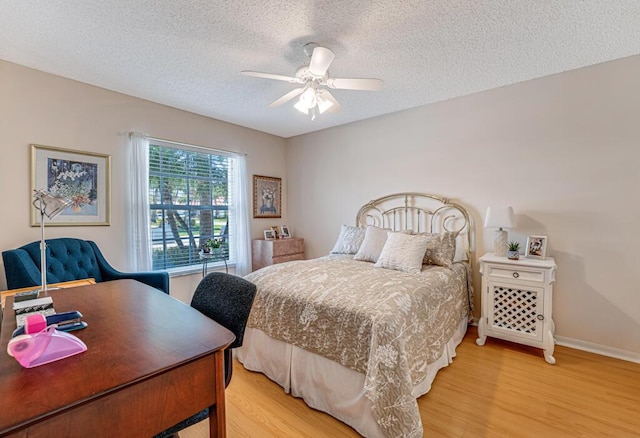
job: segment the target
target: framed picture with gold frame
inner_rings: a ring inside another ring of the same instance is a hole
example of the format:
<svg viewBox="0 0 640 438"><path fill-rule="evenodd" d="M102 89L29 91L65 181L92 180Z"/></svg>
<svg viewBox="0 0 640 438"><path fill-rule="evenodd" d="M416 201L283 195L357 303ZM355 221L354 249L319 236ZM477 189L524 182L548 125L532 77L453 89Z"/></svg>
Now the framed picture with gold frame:
<svg viewBox="0 0 640 438"><path fill-rule="evenodd" d="M47 220L45 226L98 226L110 224L110 155L32 144L31 149L31 194L34 190L43 189L69 199L73 202L56 217L51 220ZM31 226L40 226L40 216L35 207L31 204Z"/></svg>
<svg viewBox="0 0 640 438"><path fill-rule="evenodd" d="M281 218L281 202L282 182L281 178L272 177L257 175L253 175L253 218Z"/></svg>

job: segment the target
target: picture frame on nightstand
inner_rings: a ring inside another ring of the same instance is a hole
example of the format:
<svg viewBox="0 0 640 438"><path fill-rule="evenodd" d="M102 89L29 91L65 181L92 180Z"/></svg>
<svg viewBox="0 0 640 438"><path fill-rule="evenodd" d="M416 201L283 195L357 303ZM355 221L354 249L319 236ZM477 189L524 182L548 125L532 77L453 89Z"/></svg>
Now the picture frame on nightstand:
<svg viewBox="0 0 640 438"><path fill-rule="evenodd" d="M544 260L546 256L547 244L547 236L538 236L530 235L527 239L525 254L526 259L527 258Z"/></svg>

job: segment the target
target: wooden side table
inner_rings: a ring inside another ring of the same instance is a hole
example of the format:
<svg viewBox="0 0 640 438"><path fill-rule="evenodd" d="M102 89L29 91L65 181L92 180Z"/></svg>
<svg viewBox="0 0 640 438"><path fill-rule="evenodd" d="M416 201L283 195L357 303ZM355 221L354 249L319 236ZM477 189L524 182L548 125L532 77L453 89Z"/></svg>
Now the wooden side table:
<svg viewBox="0 0 640 438"><path fill-rule="evenodd" d="M199 255L200 261L201 259L203 263L202 272L202 277L205 277L207 274L207 267L209 261L223 261L225 266L226 273L228 273L228 268L227 259L228 255L225 251L217 252L205 253L200 250Z"/></svg>
<svg viewBox="0 0 640 438"><path fill-rule="evenodd" d="M252 270L254 271L266 266L296 260L304 260L304 238L284 238L271 240L257 239L252 241Z"/></svg>

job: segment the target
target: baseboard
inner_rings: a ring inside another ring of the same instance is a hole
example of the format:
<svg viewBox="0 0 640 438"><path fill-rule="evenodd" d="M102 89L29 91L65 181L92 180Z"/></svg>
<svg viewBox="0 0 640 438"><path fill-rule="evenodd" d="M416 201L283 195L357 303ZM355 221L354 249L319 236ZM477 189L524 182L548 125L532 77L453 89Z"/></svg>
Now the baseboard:
<svg viewBox="0 0 640 438"><path fill-rule="evenodd" d="M556 344L559 345L605 356L640 364L640 354L625 350L598 344L576 339L559 336L555 336Z"/></svg>
<svg viewBox="0 0 640 438"><path fill-rule="evenodd" d="M640 364L640 354L626 350L616 348L593 343L571 338L559 336L555 336L556 344L567 347L592 353ZM479 318L475 317L470 321L470 325L477 326Z"/></svg>

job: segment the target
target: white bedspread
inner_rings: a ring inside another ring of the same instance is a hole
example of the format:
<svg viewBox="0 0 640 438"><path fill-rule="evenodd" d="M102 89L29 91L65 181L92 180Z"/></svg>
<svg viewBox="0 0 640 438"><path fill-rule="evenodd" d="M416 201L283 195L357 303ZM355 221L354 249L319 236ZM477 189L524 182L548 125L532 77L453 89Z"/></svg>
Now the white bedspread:
<svg viewBox="0 0 640 438"><path fill-rule="evenodd" d="M386 437L422 437L422 425L415 396L412 392L427 376L427 364L441 356L446 343L456 329L458 322L469 314L470 295L467 264L457 264L451 269L426 265L421 273L411 274L374 267L372 263L356 261L350 256L334 256L311 260L274 265L255 272L246 277L259 287L247 326L259 329L269 336L328 358L365 376L365 395L371 402L372 414Z"/></svg>

